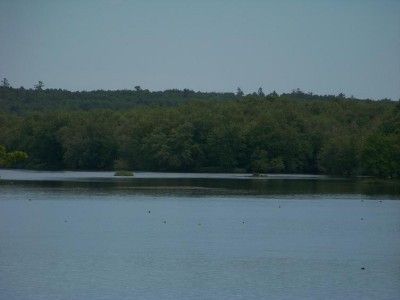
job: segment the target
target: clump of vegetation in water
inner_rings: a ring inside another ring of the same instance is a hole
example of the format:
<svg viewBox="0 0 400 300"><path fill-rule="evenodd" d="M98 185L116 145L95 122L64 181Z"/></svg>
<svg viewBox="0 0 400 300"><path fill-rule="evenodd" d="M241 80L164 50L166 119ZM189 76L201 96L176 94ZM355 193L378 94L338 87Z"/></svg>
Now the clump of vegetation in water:
<svg viewBox="0 0 400 300"><path fill-rule="evenodd" d="M267 177L268 175L267 174L253 173L252 176L255 177Z"/></svg>
<svg viewBox="0 0 400 300"><path fill-rule="evenodd" d="M129 171L119 170L121 171L116 171L114 175L115 176L134 176L133 172Z"/></svg>

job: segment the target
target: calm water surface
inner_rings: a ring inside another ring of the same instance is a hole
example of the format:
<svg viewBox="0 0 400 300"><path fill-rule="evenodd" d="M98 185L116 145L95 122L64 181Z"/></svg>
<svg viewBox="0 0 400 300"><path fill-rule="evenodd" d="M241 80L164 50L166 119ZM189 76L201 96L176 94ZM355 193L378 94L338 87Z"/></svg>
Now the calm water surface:
<svg viewBox="0 0 400 300"><path fill-rule="evenodd" d="M367 181L356 181L310 176L271 176L261 179L242 174L181 174L139 173L133 178L115 178L108 172L29 172L0 170L0 299L400 299L400 197L398 185Z"/></svg>

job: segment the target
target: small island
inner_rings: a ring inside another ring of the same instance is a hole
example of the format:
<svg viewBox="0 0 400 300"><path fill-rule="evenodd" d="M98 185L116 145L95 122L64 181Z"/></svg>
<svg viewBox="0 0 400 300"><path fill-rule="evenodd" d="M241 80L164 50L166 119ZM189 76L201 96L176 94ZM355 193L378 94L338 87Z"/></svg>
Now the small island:
<svg viewBox="0 0 400 300"><path fill-rule="evenodd" d="M134 173L132 171L120 170L118 171L116 171L114 175L114 176L125 177L130 177L134 176Z"/></svg>

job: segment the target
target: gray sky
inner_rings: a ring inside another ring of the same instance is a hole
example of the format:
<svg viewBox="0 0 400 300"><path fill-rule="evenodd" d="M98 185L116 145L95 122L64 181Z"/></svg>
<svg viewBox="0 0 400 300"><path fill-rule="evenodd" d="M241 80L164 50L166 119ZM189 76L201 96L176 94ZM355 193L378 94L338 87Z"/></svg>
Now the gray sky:
<svg viewBox="0 0 400 300"><path fill-rule="evenodd" d="M320 94L336 94L340 92L362 98L400 98L400 1L367 1L324 0L306 1L234 1L172 1L96 1L85 0L73 1L32 1L0 0L0 77L7 77L13 86L31 87L39 80L45 81L46 87L77 90L133 88L136 84L154 91L172 88L186 88L204 91L235 91L239 85L245 92L256 91L261 85L265 91L286 92L296 88Z"/></svg>

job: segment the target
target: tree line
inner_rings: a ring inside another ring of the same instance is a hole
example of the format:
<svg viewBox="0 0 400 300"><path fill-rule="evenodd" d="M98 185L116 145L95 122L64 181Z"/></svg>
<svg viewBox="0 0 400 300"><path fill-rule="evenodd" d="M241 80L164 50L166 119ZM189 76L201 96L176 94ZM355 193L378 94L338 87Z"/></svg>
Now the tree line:
<svg viewBox="0 0 400 300"><path fill-rule="evenodd" d="M333 96L320 96L308 94L296 90L291 93L279 95L275 93L265 95L262 90L252 94L209 93L175 90L160 92L152 92L138 88L133 91L108 91L74 92L59 90L25 90L2 87L0 91L0 143L11 151L20 150L28 154L26 159L17 163L18 167L37 169L108 170L116 169L160 171L284 173L312 173L350 176L367 175L387 178L400 177L400 103L393 101L377 101L350 99L343 95Z"/></svg>

